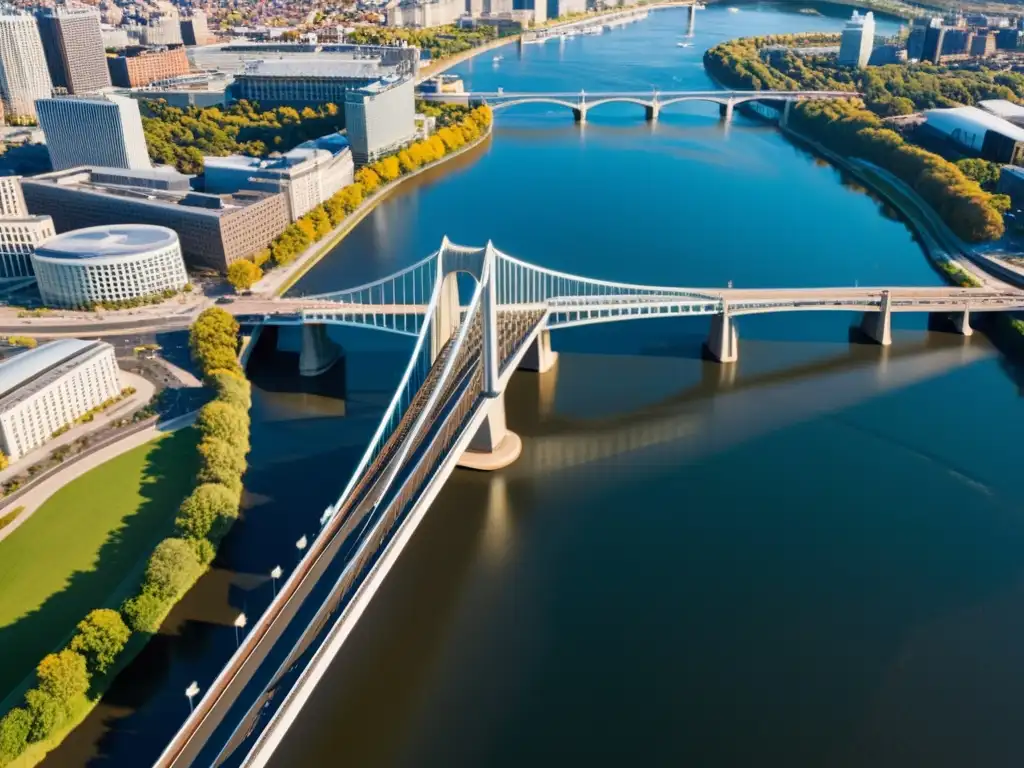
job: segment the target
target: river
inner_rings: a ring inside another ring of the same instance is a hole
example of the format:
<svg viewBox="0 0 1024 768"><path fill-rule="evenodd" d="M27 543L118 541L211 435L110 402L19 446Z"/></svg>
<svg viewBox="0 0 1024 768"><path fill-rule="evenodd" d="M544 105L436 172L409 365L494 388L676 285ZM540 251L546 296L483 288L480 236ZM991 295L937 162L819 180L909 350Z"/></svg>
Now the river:
<svg viewBox="0 0 1024 768"><path fill-rule="evenodd" d="M858 766L1010 766L1024 761L1019 693L1024 685L1024 493L1017 479L1024 376L984 339L927 331L924 318L899 318L890 349L850 341L851 316L817 313L741 319L739 364L725 367L699 359L707 320L641 321L566 331L554 336L559 365L547 375L518 374L507 396L509 426L524 437L524 455L503 473L455 473L272 762L272 766L389 766L571 764ZM492 141L452 166L414 181L373 212L292 290L298 294L340 288L387 274L435 250L444 234L464 245L484 243L543 266L609 279L692 286L939 285L907 227L869 195L765 125L740 114L726 127L712 104L671 107L650 127L638 107L619 105L592 111L583 129L557 107L522 107L499 112ZM216 564L83 727L46 764L136 766L148 763L187 711L183 690L193 678L205 688L235 643L231 622L241 609L255 615L271 595L270 568L294 564L295 546L342 487L403 362L404 342L369 332L346 332L348 395L335 376L310 389L272 360L252 370L256 388L248 508ZM490 52L455 69L474 90L708 89L700 57L714 43L741 35L840 28L849 9L816 5L822 16L763 3L699 11L692 47L680 48L687 12L672 9L604 35Z"/></svg>

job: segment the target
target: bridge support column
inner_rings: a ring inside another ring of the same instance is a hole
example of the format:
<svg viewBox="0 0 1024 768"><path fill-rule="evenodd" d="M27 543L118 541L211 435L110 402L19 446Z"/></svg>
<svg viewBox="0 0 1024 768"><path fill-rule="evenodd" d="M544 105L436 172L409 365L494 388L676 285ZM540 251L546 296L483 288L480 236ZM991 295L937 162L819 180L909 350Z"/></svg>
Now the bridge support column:
<svg viewBox="0 0 1024 768"><path fill-rule="evenodd" d="M645 106L645 116L647 121L652 122L656 122L659 116L659 106L657 102L653 102L650 106Z"/></svg>
<svg viewBox="0 0 1024 768"><path fill-rule="evenodd" d="M576 107L572 110L574 118L574 121L579 124L586 124L586 113L587 111L585 107Z"/></svg>
<svg viewBox="0 0 1024 768"><path fill-rule="evenodd" d="M550 370L555 364L559 354L551 349L550 336L550 330L542 330L538 334L525 353L520 362L517 370L544 373Z"/></svg>
<svg viewBox="0 0 1024 768"><path fill-rule="evenodd" d="M973 335L973 329L970 323L970 311L966 307L963 312L952 313L951 319L957 332L964 336L969 336Z"/></svg>
<svg viewBox="0 0 1024 768"><path fill-rule="evenodd" d="M721 363L732 363L738 359L738 334L726 308L725 312L712 316L711 326L705 347L710 357Z"/></svg>
<svg viewBox="0 0 1024 768"><path fill-rule="evenodd" d="M793 103L791 100L785 100L780 120L780 127L788 127L789 120Z"/></svg>
<svg viewBox="0 0 1024 768"><path fill-rule="evenodd" d="M690 5L689 7L687 35L692 37L694 33L695 29L695 22L696 10L695 5Z"/></svg>
<svg viewBox="0 0 1024 768"><path fill-rule="evenodd" d="M970 312L969 308L965 306L964 310L960 312L942 313L933 313L929 315L929 330L949 331L951 325L953 331L964 336L970 336L974 333L970 321Z"/></svg>
<svg viewBox="0 0 1024 768"><path fill-rule="evenodd" d="M517 434L507 429L505 412L504 393L489 399L486 416L457 464L464 468L486 471L493 471L509 466L519 457L522 449L522 440Z"/></svg>
<svg viewBox="0 0 1024 768"><path fill-rule="evenodd" d="M884 291L882 297L879 312L864 312L860 326L864 334L882 346L889 346L891 342L891 321L890 298L889 291Z"/></svg>
<svg viewBox="0 0 1024 768"><path fill-rule="evenodd" d="M330 369L341 356L341 347L328 337L326 324L321 323L307 323L302 326L302 344L299 359L299 375L310 377L319 375Z"/></svg>
<svg viewBox="0 0 1024 768"><path fill-rule="evenodd" d="M720 115L725 122L729 122L732 120L734 108L734 104L731 99L724 104L719 104Z"/></svg>

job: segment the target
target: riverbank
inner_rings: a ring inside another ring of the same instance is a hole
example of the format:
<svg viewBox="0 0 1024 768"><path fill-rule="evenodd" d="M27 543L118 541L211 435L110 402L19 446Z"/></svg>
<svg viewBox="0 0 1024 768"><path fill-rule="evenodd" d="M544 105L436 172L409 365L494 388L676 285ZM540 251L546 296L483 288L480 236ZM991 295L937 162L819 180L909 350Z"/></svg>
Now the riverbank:
<svg viewBox="0 0 1024 768"><path fill-rule="evenodd" d="M404 175L380 188L369 197L332 232L322 240L313 244L301 255L283 269L272 270L253 286L252 293L274 296L282 296L298 282L304 275L334 248L371 212L401 187L403 183L429 171L443 167L446 163L464 155L481 146L491 138L493 127L493 119L479 138L433 162Z"/></svg>

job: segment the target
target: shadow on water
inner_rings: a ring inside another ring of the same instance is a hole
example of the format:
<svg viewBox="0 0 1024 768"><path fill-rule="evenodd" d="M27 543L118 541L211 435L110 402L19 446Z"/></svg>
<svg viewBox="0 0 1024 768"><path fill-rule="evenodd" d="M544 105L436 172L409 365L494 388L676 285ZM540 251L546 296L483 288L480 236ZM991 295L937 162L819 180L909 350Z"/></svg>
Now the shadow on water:
<svg viewBox="0 0 1024 768"><path fill-rule="evenodd" d="M74 572L63 589L51 596L39 607L10 625L0 628L0 645L5 659L0 667L0 691L24 690L19 685L46 653L60 647L89 610L102 606L105 599L117 593L127 574L135 573L137 564L148 556L155 544L171 532L178 505L191 488L197 462L195 453L196 437L194 430L186 429L175 432L156 443L147 456L144 475L151 480L136 488L143 500L137 511L124 518L121 527L111 533L97 552L93 570ZM17 545L17 532L6 544ZM65 513L74 515L75 509L66 509ZM33 522L26 523L26 533Z"/></svg>

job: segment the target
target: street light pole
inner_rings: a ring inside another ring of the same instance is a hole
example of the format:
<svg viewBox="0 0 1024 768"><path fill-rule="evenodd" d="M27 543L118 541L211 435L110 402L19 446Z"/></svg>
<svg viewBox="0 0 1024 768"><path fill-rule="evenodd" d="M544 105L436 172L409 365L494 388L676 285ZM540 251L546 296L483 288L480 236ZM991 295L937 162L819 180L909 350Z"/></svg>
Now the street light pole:
<svg viewBox="0 0 1024 768"><path fill-rule="evenodd" d="M234 621L234 623L236 638L236 648L240 646L240 641L239 630L245 628L247 621L246 615L240 612Z"/></svg>
<svg viewBox="0 0 1024 768"><path fill-rule="evenodd" d="M308 541L306 535L303 535L296 543L296 547L299 553L299 558L301 561L303 551L304 551L308 544Z"/></svg>
<svg viewBox="0 0 1024 768"><path fill-rule="evenodd" d="M275 566L270 573L271 579L272 577L273 594L276 599L276 580L281 577L282 573L282 568L279 566Z"/></svg>
<svg viewBox="0 0 1024 768"><path fill-rule="evenodd" d="M194 681L185 689L185 694L188 699L190 708L190 715L194 712L193 704L193 697L199 693L200 689L196 681Z"/></svg>

